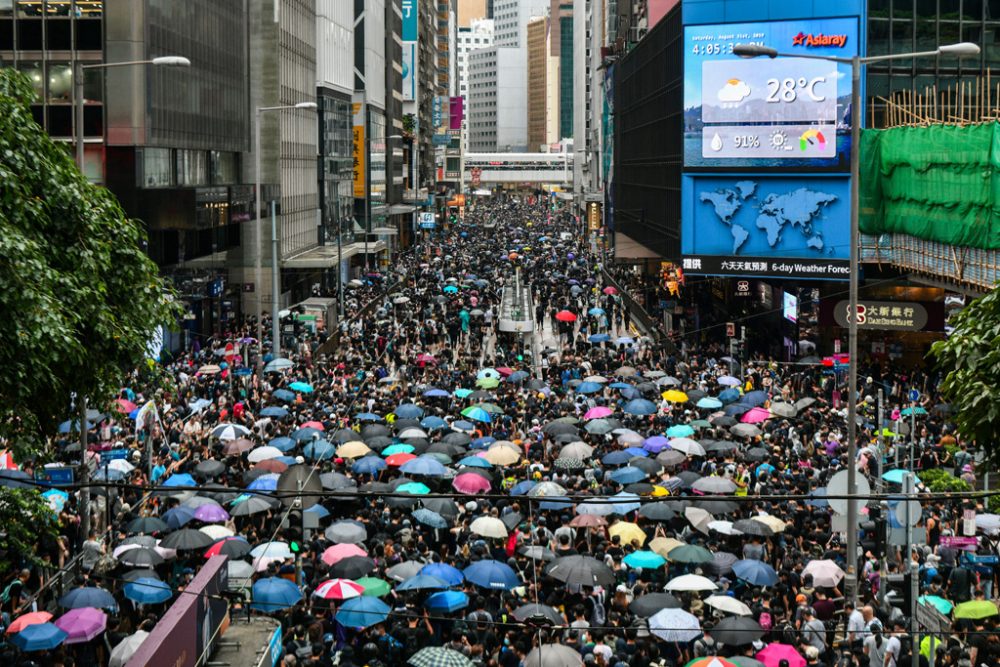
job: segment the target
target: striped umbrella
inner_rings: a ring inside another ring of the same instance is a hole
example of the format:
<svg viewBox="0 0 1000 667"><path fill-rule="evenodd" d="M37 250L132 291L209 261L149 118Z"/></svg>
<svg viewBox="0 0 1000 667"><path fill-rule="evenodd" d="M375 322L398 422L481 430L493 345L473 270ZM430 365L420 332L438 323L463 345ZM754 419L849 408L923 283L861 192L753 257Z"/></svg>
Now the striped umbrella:
<svg viewBox="0 0 1000 667"><path fill-rule="evenodd" d="M348 579L337 578L324 581L317 586L312 595L323 599L332 600L344 600L360 596L366 591L364 586Z"/></svg>

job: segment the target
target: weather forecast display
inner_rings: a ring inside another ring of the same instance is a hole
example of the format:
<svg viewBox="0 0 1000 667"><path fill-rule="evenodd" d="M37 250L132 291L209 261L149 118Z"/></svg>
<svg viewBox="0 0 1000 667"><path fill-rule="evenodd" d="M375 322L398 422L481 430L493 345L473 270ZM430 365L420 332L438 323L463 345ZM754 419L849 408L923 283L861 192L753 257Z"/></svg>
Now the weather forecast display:
<svg viewBox="0 0 1000 667"><path fill-rule="evenodd" d="M851 111L850 107L850 66L804 56L830 56L847 59L858 53L858 23L854 18L695 26L685 27L685 168L773 168L784 170L803 168L846 172L849 168ZM774 48L786 56L746 59L732 54L736 44L755 44Z"/></svg>

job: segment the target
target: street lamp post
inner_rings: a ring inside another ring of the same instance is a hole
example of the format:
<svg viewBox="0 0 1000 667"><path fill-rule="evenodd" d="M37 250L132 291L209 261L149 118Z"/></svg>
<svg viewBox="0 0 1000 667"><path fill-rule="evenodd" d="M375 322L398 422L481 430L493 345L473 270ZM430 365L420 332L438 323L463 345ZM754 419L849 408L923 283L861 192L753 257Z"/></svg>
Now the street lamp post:
<svg viewBox="0 0 1000 667"><path fill-rule="evenodd" d="M316 102L301 102L297 104L259 107L255 109L254 137L255 173L255 210L257 223L255 227L256 256L255 269L255 294L258 348L257 369L263 368L263 339L262 302L260 286L262 267L262 239L263 233L261 179L261 137L260 126L263 113L277 111L299 109L318 109ZM279 357L280 345L278 310L280 283L280 272L278 263L275 213L271 214L272 237L272 246L275 254L272 258L272 348L275 358Z"/></svg>
<svg viewBox="0 0 1000 667"><path fill-rule="evenodd" d="M84 70L146 65L187 67L191 64L189 58L178 56L163 56L156 58L132 61L85 64L77 60L74 69L74 93L76 160L79 171L86 178L84 159L84 104L85 100L84 77ZM89 471L87 456L87 396L79 395L79 407L81 460L80 471L80 513L81 523L80 532L84 539L88 538L90 527L90 490L88 485Z"/></svg>
<svg viewBox="0 0 1000 667"><path fill-rule="evenodd" d="M850 187L850 231L848 328L849 332L848 354L849 358L848 399L848 472L847 535L847 595L852 602L857 603L857 544L858 508L854 497L857 493L856 465L857 453L857 426L856 401L858 366L857 340L858 336L857 320L859 283L859 184L861 111L860 86L862 65L894 60L947 55L959 57L979 55L980 47L974 43L964 42L939 47L931 51L865 57L855 56L848 58L782 53L771 47L746 44L736 45L732 52L736 55L749 58L761 56L801 58L828 61L840 64L850 64L852 69Z"/></svg>

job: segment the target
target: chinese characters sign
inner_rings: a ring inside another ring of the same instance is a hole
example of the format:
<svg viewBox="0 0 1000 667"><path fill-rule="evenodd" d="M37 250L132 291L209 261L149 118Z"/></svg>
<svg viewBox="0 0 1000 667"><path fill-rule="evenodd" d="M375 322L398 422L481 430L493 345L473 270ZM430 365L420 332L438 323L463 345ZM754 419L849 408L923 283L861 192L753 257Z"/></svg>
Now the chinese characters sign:
<svg viewBox="0 0 1000 667"><path fill-rule="evenodd" d="M858 329L917 331L923 330L928 322L928 312L921 303L911 302L900 302L870 301L864 300L858 302ZM845 327L849 326L849 301L841 300L836 305L834 311L834 318L839 326Z"/></svg>
<svg viewBox="0 0 1000 667"><path fill-rule="evenodd" d="M353 131L352 135L353 153L353 189L355 198L366 198L366 192L366 158L365 107L364 102L355 101L352 105L353 115Z"/></svg>

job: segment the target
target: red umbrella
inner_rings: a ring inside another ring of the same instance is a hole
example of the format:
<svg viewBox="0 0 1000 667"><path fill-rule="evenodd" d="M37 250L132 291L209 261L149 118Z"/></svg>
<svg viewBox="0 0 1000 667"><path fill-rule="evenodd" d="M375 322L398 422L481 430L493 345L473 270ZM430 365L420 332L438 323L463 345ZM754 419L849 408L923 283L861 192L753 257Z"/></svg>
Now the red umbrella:
<svg viewBox="0 0 1000 667"><path fill-rule="evenodd" d="M422 365L427 364L436 364L437 362L435 355L425 354L421 354L416 357L417 362Z"/></svg>
<svg viewBox="0 0 1000 667"><path fill-rule="evenodd" d="M414 455L409 453L398 453L388 456L385 460L388 465L396 467L400 466L408 461L418 458Z"/></svg>
<svg viewBox="0 0 1000 667"><path fill-rule="evenodd" d="M322 423L315 421L308 421L300 426L300 428L313 428L320 431L324 431L325 429Z"/></svg>
<svg viewBox="0 0 1000 667"><path fill-rule="evenodd" d="M118 411L123 414L128 415L134 410L136 410L138 406L133 402L129 401L125 399L117 399L116 402L118 406Z"/></svg>
<svg viewBox="0 0 1000 667"><path fill-rule="evenodd" d="M508 377L513 374L514 370L508 367L497 367L496 370L501 376Z"/></svg>
<svg viewBox="0 0 1000 667"><path fill-rule="evenodd" d="M565 322L573 322L577 320L577 316L573 313L567 310L562 310L557 313L555 317L558 321Z"/></svg>
<svg viewBox="0 0 1000 667"><path fill-rule="evenodd" d="M288 469L288 465L286 463L273 459L268 459L257 463L253 468L256 470L264 470L270 473L275 473L279 474L284 472Z"/></svg>
<svg viewBox="0 0 1000 667"><path fill-rule="evenodd" d="M20 616L7 627L6 632L8 634L18 633L27 627L32 625L46 623L52 619L52 614L47 612L33 612L24 614Z"/></svg>
<svg viewBox="0 0 1000 667"><path fill-rule="evenodd" d="M323 599L344 600L361 596L365 590L363 586L347 579L338 578L327 580L318 585L312 595Z"/></svg>

